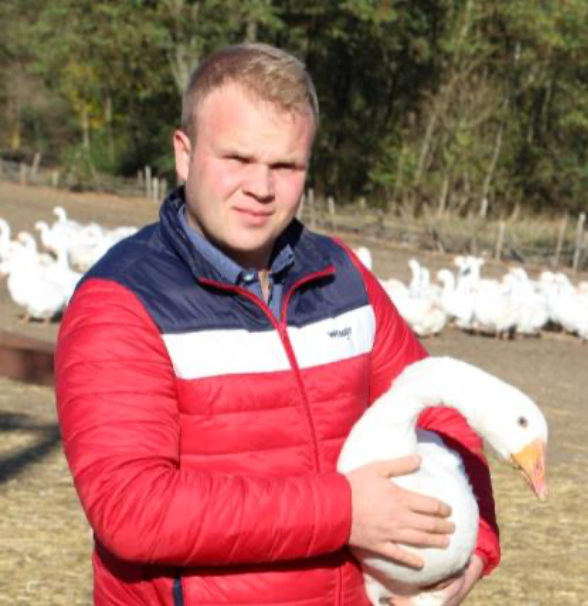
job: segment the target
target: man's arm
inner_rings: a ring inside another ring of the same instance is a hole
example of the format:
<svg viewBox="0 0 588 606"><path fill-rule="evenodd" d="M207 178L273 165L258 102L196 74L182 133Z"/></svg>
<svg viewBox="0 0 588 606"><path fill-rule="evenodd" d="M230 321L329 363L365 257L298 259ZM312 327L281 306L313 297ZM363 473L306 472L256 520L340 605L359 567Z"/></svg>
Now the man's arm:
<svg viewBox="0 0 588 606"><path fill-rule="evenodd" d="M118 558L138 562L167 564L177 566L252 563L306 558L336 550L348 542L351 521L351 497L349 483L338 473L281 478L259 478L210 474L180 467L180 412L178 408L176 377L159 331L136 297L118 284L102 280L88 280L76 293L62 322L56 354L56 387L58 414L65 452L82 505L99 541Z"/></svg>

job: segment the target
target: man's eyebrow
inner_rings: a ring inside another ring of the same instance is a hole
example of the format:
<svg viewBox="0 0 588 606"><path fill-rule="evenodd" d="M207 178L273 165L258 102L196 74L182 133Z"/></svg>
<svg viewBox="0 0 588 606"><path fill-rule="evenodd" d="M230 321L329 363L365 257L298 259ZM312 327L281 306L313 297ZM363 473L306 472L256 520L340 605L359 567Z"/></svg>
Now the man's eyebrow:
<svg viewBox="0 0 588 606"><path fill-rule="evenodd" d="M222 157L238 157L250 159L254 159L254 154L245 148L237 144L231 144L220 147L219 151Z"/></svg>
<svg viewBox="0 0 588 606"><path fill-rule="evenodd" d="M232 145L219 149L221 157L226 158L236 158L251 162L258 160L255 154L238 145ZM275 158L267 163L271 166L290 166L298 168L302 168L306 167L308 163L306 159L298 157L294 155L287 155L280 158Z"/></svg>

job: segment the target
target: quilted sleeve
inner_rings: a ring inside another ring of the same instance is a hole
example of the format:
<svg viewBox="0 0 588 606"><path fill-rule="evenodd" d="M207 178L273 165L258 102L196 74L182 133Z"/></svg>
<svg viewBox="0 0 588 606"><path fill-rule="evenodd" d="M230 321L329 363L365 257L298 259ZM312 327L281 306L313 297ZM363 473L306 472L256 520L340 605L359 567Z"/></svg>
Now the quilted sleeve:
<svg viewBox="0 0 588 606"><path fill-rule="evenodd" d="M64 449L81 503L98 540L117 557L128 561L184 566L269 562L305 558L336 550L345 544L349 534L351 496L347 481L337 473L285 478L253 478L200 473L180 467L180 429L173 370L159 331L135 295L116 283L92 278L79 287L65 315L59 335L55 359L57 408Z"/></svg>
<svg viewBox="0 0 588 606"><path fill-rule="evenodd" d="M482 440L471 428L463 416L454 409L439 407L426 409L420 417L418 424L422 428L437 432L449 447L457 451L461 456L479 505L480 519L476 552L484 562L484 575L489 574L498 564L500 560L499 530L497 525L494 500L489 469L483 450ZM372 376L370 400L374 401L387 390L404 367L425 357L427 353L406 323L399 315L389 297L375 276L364 267L350 251L352 257L363 274L369 297L374 309L376 320L376 337L372 361Z"/></svg>

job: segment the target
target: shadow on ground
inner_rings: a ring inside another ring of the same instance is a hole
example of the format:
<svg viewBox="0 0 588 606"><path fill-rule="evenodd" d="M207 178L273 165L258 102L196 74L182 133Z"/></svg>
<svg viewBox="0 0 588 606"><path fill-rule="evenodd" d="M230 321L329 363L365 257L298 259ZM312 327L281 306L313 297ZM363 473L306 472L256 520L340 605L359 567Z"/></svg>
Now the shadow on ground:
<svg viewBox="0 0 588 606"><path fill-rule="evenodd" d="M0 484L4 483L10 479L22 473L31 465L40 461L49 455L54 449L60 445L60 433L56 423L39 424L34 418L27 414L8 412L0 412L0 434L9 433L24 433L35 437L34 443L23 448L16 448L0 456Z"/></svg>

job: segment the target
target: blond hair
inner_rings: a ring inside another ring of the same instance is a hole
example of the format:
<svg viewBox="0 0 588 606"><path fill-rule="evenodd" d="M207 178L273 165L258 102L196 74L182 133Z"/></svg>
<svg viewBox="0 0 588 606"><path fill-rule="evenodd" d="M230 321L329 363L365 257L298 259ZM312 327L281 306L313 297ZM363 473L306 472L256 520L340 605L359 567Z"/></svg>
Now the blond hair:
<svg viewBox="0 0 588 606"><path fill-rule="evenodd" d="M192 73L182 100L182 129L193 142L196 135L197 113L204 100L212 91L229 83L238 84L247 94L287 112L302 112L311 110L316 125L318 125L319 111L317 95L313 82L304 65L295 57L273 46L257 43L249 43L225 47L206 58Z"/></svg>

